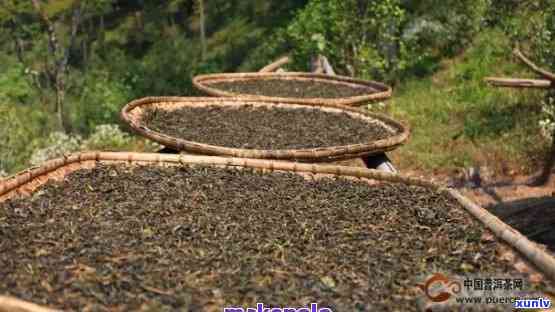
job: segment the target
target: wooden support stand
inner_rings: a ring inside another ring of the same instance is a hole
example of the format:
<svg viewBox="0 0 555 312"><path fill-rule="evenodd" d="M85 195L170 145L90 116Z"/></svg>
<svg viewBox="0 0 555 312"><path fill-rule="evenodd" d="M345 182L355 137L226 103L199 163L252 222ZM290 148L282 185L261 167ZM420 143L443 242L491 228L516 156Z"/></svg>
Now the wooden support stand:
<svg viewBox="0 0 555 312"><path fill-rule="evenodd" d="M180 152L169 147L163 147L163 148L157 151L157 153L166 154L179 154Z"/></svg>
<svg viewBox="0 0 555 312"><path fill-rule="evenodd" d="M397 169L395 168L389 158L385 153L375 155L362 157L362 160L367 168L380 170L386 172L394 173L398 173Z"/></svg>

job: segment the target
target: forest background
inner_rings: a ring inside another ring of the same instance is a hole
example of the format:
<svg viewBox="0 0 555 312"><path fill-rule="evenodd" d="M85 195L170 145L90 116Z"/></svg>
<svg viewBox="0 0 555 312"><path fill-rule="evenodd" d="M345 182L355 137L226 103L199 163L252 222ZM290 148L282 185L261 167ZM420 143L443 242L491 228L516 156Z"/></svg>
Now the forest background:
<svg viewBox="0 0 555 312"><path fill-rule="evenodd" d="M174 95L196 95L191 83L193 75L217 72L255 71L286 53L294 58L288 70L308 70L310 57L319 54L326 55L338 74L387 82L394 87L394 99L371 105L367 109L383 111L407 122L414 131L409 144L393 154L395 164L403 169L451 172L471 166L486 166L499 173L534 171L546 156L555 127L553 92L493 88L482 82L485 76L536 77L511 54L516 44L541 67L555 69L555 0L280 0L183 0L161 1L137 0L123 1L101 0L1 0L0 5L0 177L79 149L155 151L157 146L133 135L119 122L119 111L128 101L145 96Z"/></svg>

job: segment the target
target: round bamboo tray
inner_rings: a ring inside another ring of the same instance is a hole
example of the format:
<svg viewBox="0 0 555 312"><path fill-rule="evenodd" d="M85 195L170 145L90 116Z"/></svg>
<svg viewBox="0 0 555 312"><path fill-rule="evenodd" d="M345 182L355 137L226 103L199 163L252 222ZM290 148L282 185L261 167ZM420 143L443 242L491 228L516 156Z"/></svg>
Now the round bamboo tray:
<svg viewBox="0 0 555 312"><path fill-rule="evenodd" d="M200 75L193 78L193 85L198 89L211 96L232 97L243 97L279 101L293 101L299 103L326 104L337 104L349 106L360 106L372 101L382 101L390 98L392 94L392 89L388 86L379 82L362 80L343 76L300 72L259 72L257 73L236 73L216 74ZM275 79L305 81L314 81L327 84L337 84L355 88L363 88L367 90L369 94L342 98L299 98L264 96L234 93L225 91L212 86L212 84L219 82L224 82L252 80L258 80L261 79Z"/></svg>
<svg viewBox="0 0 555 312"><path fill-rule="evenodd" d="M220 98L158 97L148 97L131 102L122 109L121 119L139 134L172 149L179 151L185 151L196 154L254 158L290 160L309 162L329 162L346 159L351 159L390 151L405 143L411 135L408 127L386 116L340 105L324 105L309 103L300 104L293 102L238 98ZM170 136L150 129L144 124L143 118L146 107L171 110L183 107L196 107L217 106L236 107L245 106L284 107L290 109L307 108L326 111L332 113L341 113L346 112L354 118L362 119L371 123L377 123L392 133L390 137L381 140L364 142L357 144L306 149L294 149L272 150L250 149L232 148L205 144L186 140Z"/></svg>
<svg viewBox="0 0 555 312"><path fill-rule="evenodd" d="M515 262L520 260L520 256L534 265L546 278L555 279L555 258L486 210L476 205L456 191L425 180L368 169L340 166L308 164L265 160L201 156L130 153L89 152L69 155L63 158L52 160L39 167L29 169L9 178L0 181L0 203L16 195L30 196L36 189L50 181L63 179L67 175L82 168L93 168L100 163L111 163L168 166L197 165L242 168L250 168L268 171L277 171L297 173L305 176L310 175L316 178L329 175L362 179L373 183L388 182L422 186L445 192L457 200L465 210L477 219L501 241L505 242L512 250L517 252ZM46 312L54 310L10 297L0 296L0 312L18 311L23 312Z"/></svg>

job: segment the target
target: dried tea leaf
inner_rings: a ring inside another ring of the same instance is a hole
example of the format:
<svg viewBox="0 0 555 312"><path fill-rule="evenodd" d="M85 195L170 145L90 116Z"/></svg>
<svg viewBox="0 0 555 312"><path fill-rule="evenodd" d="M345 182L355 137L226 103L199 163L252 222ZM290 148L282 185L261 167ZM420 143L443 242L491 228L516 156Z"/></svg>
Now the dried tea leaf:
<svg viewBox="0 0 555 312"><path fill-rule="evenodd" d="M299 80L275 79L251 79L247 80L222 81L210 83L210 87L234 93L277 97L316 98L340 98L366 95L376 92L372 89L367 87L352 87L346 84L331 83L323 81Z"/></svg>
<svg viewBox="0 0 555 312"><path fill-rule="evenodd" d="M234 107L211 106L205 107L185 107L170 111L158 109L150 109L145 112L144 120L147 126L156 131L183 139L214 145L237 148L252 149L294 149L324 147L364 143L388 138L395 134L381 124L352 117L348 114L303 108L294 109L279 107L257 107L246 105L238 108Z"/></svg>
<svg viewBox="0 0 555 312"><path fill-rule="evenodd" d="M479 274L485 276L504 276L517 273L507 263L496 258L496 242L480 240L485 228L466 213L455 200L442 193L421 187L385 183L369 185L363 181L336 178L306 179L296 174L198 166L169 167L99 164L95 168L75 171L60 182L46 184L39 188L40 197L14 198L0 204L1 220L0 257L0 293L30 300L64 310L117 311L220 311L225 306L255 306L259 302L305 306L312 301L336 311L416 311L421 293L415 290L420 277L435 272L447 274Z"/></svg>

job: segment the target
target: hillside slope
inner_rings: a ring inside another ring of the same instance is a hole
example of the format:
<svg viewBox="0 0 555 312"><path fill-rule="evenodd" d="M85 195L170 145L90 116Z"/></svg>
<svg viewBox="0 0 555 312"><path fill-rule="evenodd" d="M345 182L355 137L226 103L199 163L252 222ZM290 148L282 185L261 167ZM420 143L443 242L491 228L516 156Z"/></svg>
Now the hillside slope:
<svg viewBox="0 0 555 312"><path fill-rule="evenodd" d="M407 122L412 128L412 136L409 143L392 154L394 162L403 170L422 170L445 174L453 174L472 166L486 166L494 173L503 175L520 173L525 174L537 170L547 151L550 142L541 135L539 123L541 116L541 103L545 94L540 91L501 89L492 88L483 82L485 76L510 76L533 77L526 67L521 65L512 55L509 41L501 32L489 31L479 35L471 46L460 55L452 59L442 61L433 75L422 78L416 77L403 81L396 88L393 100L389 103L387 111L396 117Z"/></svg>

